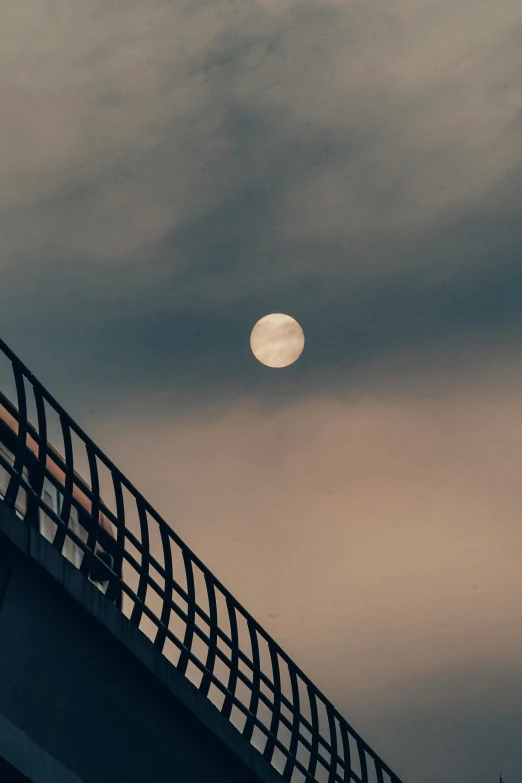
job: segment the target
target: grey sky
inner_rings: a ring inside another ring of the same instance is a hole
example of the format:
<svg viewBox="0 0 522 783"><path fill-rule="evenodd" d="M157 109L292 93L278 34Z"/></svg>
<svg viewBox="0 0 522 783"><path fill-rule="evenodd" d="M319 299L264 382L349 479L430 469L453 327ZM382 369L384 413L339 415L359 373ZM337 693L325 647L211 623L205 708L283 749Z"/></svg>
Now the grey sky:
<svg viewBox="0 0 522 783"><path fill-rule="evenodd" d="M435 783L490 783L503 771L505 783L522 776L517 727L522 725L520 690L522 555L520 520L522 333L522 7L519 0L215 0L211 2L20 0L0 7L1 47L0 334L224 581L270 630L404 779ZM267 312L287 312L305 328L306 349L295 366L269 371L250 356L249 337L253 324Z"/></svg>

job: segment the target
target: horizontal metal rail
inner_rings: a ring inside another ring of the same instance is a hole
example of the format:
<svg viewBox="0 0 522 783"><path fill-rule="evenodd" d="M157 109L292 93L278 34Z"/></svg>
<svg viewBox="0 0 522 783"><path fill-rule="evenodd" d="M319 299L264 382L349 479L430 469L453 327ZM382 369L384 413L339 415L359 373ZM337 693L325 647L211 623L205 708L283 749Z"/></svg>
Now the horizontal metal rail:
<svg viewBox="0 0 522 783"><path fill-rule="evenodd" d="M185 675L277 770L285 781L323 783L403 783L351 726L285 652L228 591L58 403L1 339L0 358L7 360L16 392L14 402L0 390L0 409L6 413L0 421L0 441L8 448L7 456L0 451L0 471L9 477L2 498L26 523L38 528L41 514L52 520L56 529L52 544L61 552L69 539L83 553L80 568L87 577L95 563L101 560L100 549L112 555L112 565L102 564L106 578L106 598L116 603L131 622L153 640L154 645ZM63 456L48 443L48 412L58 417L64 449ZM60 494L60 508L52 508L43 498L44 481L51 482ZM109 473L112 505L101 498L100 470L105 469ZM77 449L85 449L89 474L88 481L77 473ZM69 524L74 508L87 535L82 538ZM29 422L28 403L34 403L37 422Z"/></svg>

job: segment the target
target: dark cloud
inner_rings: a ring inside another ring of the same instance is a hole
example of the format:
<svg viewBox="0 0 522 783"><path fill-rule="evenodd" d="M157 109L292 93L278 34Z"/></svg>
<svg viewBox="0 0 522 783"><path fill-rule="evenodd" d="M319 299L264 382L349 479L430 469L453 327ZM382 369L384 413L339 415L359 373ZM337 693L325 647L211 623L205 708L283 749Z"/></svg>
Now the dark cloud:
<svg viewBox="0 0 522 783"><path fill-rule="evenodd" d="M352 249L349 241L331 248L327 240L317 250L317 267L298 280L285 275L281 249L272 249L266 228L274 218L269 185L224 204L209 215L182 226L169 237L159 256L124 268L71 260L11 269L10 300L4 307L4 335L15 326L20 354L30 363L35 336L53 346L40 367L45 377L56 376L56 385L80 384L110 401L125 391L127 395L172 388L174 408L181 414L187 406L230 405L247 394L274 404L285 404L292 397L351 395L371 367L375 383L404 384L422 368L447 383L454 374L470 372L495 359L493 350L519 352L522 329L520 299L522 292L522 241L517 202L501 211L490 208L454 218L426 237L381 238L378 247L398 267L401 255L407 270L360 279L354 270L376 251L376 237L365 237ZM290 313L300 321L306 333L306 350L299 362L282 373L271 373L251 358L249 333L256 320L271 311ZM281 264L282 276L257 295L217 295L213 306L204 293L198 298L198 281L213 278L216 291L245 274L244 265L261 272L267 257ZM426 269L437 268L438 258L473 258L474 262L450 277L411 272L415 255L431 260ZM26 300L23 322L14 320L19 300ZM184 273L172 270L167 256L180 260ZM405 357L399 378L392 360ZM338 256L336 272L329 273L335 252Z"/></svg>

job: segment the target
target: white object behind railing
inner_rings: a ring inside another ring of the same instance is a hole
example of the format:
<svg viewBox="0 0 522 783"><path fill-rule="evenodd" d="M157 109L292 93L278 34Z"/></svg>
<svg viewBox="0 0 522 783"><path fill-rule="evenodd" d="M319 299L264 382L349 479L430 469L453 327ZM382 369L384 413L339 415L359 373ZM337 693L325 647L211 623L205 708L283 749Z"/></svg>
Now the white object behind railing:
<svg viewBox="0 0 522 783"><path fill-rule="evenodd" d="M61 509L61 496L58 490L49 479L45 478L42 496L45 503L59 516ZM81 565L83 554L82 550L71 538L67 536L61 553L78 569ZM50 543L54 541L57 525L45 511L39 508L39 531ZM79 521L77 509L73 506L70 514L68 527L85 542L87 542L88 533ZM24 518L27 510L27 492L20 487L15 506L18 516ZM0 500L4 497L8 487L10 475L4 467L0 464ZM14 461L14 454L0 441L0 452L12 465ZM23 473L24 478L29 483L28 469L24 466ZM106 585L95 583L102 592L106 592Z"/></svg>

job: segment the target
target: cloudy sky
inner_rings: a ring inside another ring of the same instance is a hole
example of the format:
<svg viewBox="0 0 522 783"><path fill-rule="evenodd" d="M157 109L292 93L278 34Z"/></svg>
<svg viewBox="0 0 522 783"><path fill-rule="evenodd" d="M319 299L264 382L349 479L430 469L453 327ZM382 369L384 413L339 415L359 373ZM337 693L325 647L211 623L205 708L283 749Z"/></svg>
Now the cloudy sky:
<svg viewBox="0 0 522 783"><path fill-rule="evenodd" d="M0 334L217 575L279 642L405 781L469 783L515 782L522 778L522 609L522 6L519 0L271 0L19 0L0 4L0 137ZM296 365L276 370L261 366L250 353L249 336L255 321L269 312L289 313L303 325L306 348Z"/></svg>

